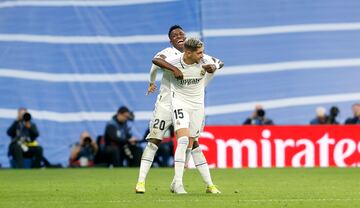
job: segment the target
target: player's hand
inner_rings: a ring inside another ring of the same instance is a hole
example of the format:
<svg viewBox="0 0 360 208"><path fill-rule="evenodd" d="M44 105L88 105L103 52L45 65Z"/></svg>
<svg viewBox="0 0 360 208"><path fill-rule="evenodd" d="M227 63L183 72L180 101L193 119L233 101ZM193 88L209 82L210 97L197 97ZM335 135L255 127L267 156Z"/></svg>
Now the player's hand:
<svg viewBox="0 0 360 208"><path fill-rule="evenodd" d="M148 95L155 92L156 91L156 87L155 83L150 83L147 91L146 95Z"/></svg>
<svg viewBox="0 0 360 208"><path fill-rule="evenodd" d="M128 142L132 145L136 145L137 141L137 139L133 137L129 139Z"/></svg>
<svg viewBox="0 0 360 208"><path fill-rule="evenodd" d="M224 66L224 62L220 61L218 62L219 64L219 69L220 69Z"/></svg>
<svg viewBox="0 0 360 208"><path fill-rule="evenodd" d="M202 65L202 67L206 72L210 73L214 73L216 69L216 68L215 64L204 64L206 65Z"/></svg>
<svg viewBox="0 0 360 208"><path fill-rule="evenodd" d="M173 71L173 73L176 79L178 79L182 80L183 78L183 74L180 70L176 68L177 69Z"/></svg>

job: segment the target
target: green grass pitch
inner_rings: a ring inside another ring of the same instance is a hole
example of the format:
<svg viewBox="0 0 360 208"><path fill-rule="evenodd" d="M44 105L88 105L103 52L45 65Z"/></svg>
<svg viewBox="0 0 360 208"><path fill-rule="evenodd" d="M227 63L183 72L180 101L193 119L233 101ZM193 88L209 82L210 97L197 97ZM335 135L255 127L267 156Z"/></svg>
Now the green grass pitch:
<svg viewBox="0 0 360 208"><path fill-rule="evenodd" d="M216 207L315 207L360 207L360 168L334 168L282 169L219 169L211 170L214 182L223 193L219 195L205 194L205 187L197 170L186 170L184 180L185 187L189 194L185 195L174 195L169 192L169 187L173 174L173 168L165 169L157 168L151 169L147 181L145 194L134 194L134 188L138 174L138 169L115 168L113 169L53 169L31 170L0 170L0 208L30 208L83 207L87 208L96 207L134 207L138 208L153 207L159 208L164 207L170 208L177 207L190 207L194 208L203 207L211 208Z"/></svg>

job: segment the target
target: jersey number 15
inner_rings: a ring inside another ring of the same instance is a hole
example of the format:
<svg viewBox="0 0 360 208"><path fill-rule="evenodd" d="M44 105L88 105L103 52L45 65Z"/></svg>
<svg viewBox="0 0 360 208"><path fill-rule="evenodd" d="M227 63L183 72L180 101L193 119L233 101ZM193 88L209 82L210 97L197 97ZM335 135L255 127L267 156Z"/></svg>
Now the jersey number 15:
<svg viewBox="0 0 360 208"><path fill-rule="evenodd" d="M179 119L184 118L183 109L177 109L175 110L174 111L175 119L181 118Z"/></svg>

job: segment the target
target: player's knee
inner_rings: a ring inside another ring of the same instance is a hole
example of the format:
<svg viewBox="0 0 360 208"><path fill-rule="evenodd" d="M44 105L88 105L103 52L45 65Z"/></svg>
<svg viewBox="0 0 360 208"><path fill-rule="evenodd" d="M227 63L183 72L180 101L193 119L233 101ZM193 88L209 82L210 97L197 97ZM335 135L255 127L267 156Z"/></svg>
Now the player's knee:
<svg viewBox="0 0 360 208"><path fill-rule="evenodd" d="M181 128L176 131L176 136L179 138L184 136L189 137L189 129L187 128Z"/></svg>
<svg viewBox="0 0 360 208"><path fill-rule="evenodd" d="M156 145L157 146L159 146L161 142L161 140L152 138L151 137L148 141Z"/></svg>

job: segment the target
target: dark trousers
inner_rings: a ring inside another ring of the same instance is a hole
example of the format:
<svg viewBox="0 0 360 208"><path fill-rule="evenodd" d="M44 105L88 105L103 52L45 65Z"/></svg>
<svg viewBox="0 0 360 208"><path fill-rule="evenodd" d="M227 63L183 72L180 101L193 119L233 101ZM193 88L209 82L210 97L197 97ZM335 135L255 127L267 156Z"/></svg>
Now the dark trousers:
<svg viewBox="0 0 360 208"><path fill-rule="evenodd" d="M11 155L15 163L15 168L24 168L24 158L31 158L33 159L32 166L34 168L39 168L41 167L41 163L43 156L43 150L41 146L33 146L29 147L28 151L24 152L20 145L16 142L12 142L9 147L9 155Z"/></svg>
<svg viewBox="0 0 360 208"><path fill-rule="evenodd" d="M139 167L140 165L142 151L141 148L140 148L135 145L131 145L125 144L127 145L115 146L106 146L105 149L105 157L107 162L107 166L112 165L115 167L123 167L124 165L124 161L126 160L129 167Z"/></svg>
<svg viewBox="0 0 360 208"><path fill-rule="evenodd" d="M170 165L170 160L174 155L173 156L173 151L174 147L173 146L173 142L171 141L169 142L163 142L159 145L158 150L156 153L154 160L154 162L158 164L160 168L161 167L168 167L173 165L171 163Z"/></svg>
<svg viewBox="0 0 360 208"><path fill-rule="evenodd" d="M140 167L141 158L142 154L142 149L139 147L135 145L129 145L126 147L126 145L124 150L126 154L126 148L131 152L131 156L129 155L125 154L128 161L128 166L131 167Z"/></svg>
<svg viewBox="0 0 360 208"><path fill-rule="evenodd" d="M118 146L106 146L104 151L105 153L105 159L108 166L113 165L114 167L118 167L123 166L123 163L124 157L123 153Z"/></svg>

